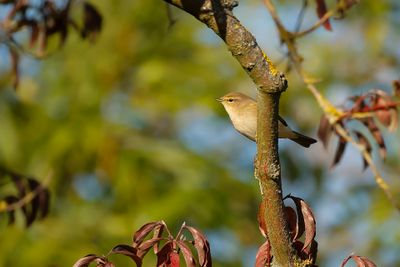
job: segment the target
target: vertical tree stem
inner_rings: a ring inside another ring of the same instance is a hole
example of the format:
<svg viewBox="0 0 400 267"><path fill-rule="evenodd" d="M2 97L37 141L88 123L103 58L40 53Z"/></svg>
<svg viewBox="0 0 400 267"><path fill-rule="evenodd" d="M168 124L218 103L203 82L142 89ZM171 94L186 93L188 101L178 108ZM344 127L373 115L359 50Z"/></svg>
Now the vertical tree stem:
<svg viewBox="0 0 400 267"><path fill-rule="evenodd" d="M272 247L272 254L274 258L274 262L279 266L293 266L294 254L291 247L284 210L281 185L281 173L278 149L278 119L279 101L280 93L267 93L258 91L258 113L257 136L257 154L256 159L255 174L261 185L262 199L264 207L264 212L263 217L268 230L267 234Z"/></svg>
<svg viewBox="0 0 400 267"><path fill-rule="evenodd" d="M277 71L274 66L258 45L254 37L240 22L232 13L233 8L239 3L234 0L163 0L190 14L213 30L226 44L228 49L254 82L258 89L258 118L257 141L258 153L255 173L261 184L266 210L264 215L268 230L268 236L272 249L274 266L293 266L295 258L289 237L286 220L284 213L281 187L279 157L278 152L278 111L280 94L287 89L287 82L283 74Z"/></svg>

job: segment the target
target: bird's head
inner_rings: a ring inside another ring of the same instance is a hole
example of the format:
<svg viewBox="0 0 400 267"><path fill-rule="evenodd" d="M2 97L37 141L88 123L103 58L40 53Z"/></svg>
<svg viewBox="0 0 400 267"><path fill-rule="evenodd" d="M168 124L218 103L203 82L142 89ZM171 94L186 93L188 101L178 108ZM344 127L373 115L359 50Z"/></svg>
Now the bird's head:
<svg viewBox="0 0 400 267"><path fill-rule="evenodd" d="M231 92L217 99L225 108L229 113L229 109L236 108L241 109L242 106L246 106L250 103L254 102L254 100L248 96L242 93L238 92Z"/></svg>

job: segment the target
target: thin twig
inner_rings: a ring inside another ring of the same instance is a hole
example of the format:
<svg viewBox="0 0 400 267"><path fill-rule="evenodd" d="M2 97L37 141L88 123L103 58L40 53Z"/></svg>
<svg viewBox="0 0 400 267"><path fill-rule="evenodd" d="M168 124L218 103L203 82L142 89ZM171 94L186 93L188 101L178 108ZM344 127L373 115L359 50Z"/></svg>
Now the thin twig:
<svg viewBox="0 0 400 267"><path fill-rule="evenodd" d="M278 29L285 29L285 28L278 15L276 11L275 7L271 1L272 0L263 0L264 3L271 15L275 23L278 27Z"/></svg>
<svg viewBox="0 0 400 267"><path fill-rule="evenodd" d="M296 39L296 38L294 34L286 29L279 17L275 8L271 0L263 0L264 3L275 23L278 29L280 37L281 43L286 45L288 49L288 53L287 54L290 59L295 62L301 63L303 59L297 51L296 44L295 45Z"/></svg>
<svg viewBox="0 0 400 267"><path fill-rule="evenodd" d="M294 31L297 33L299 32L304 19L305 12L308 5L308 0L303 0L303 3L298 16L297 19L295 29Z"/></svg>
<svg viewBox="0 0 400 267"><path fill-rule="evenodd" d="M316 30L317 29L332 17L336 12L335 12L331 10L326 13L325 13L323 17L318 20L315 24L308 29L300 32L296 32L292 34L297 38L303 37L304 36Z"/></svg>

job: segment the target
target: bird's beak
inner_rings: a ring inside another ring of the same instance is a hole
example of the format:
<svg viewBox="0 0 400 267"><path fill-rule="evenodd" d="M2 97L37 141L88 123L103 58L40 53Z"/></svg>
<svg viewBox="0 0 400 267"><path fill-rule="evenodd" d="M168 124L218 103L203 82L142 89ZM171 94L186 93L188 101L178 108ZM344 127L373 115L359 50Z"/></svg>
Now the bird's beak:
<svg viewBox="0 0 400 267"><path fill-rule="evenodd" d="M217 98L216 101L221 102L223 102L223 99L221 98Z"/></svg>

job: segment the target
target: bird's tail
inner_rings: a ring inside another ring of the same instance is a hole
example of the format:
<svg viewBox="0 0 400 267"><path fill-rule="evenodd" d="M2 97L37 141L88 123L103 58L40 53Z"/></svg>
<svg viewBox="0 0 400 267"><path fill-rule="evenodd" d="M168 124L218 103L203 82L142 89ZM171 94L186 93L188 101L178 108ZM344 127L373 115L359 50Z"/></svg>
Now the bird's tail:
<svg viewBox="0 0 400 267"><path fill-rule="evenodd" d="M293 131L291 132L295 135L291 137L290 136L290 141L291 140L297 143L302 146L307 148L312 144L317 142L318 141L310 137L304 135L295 131Z"/></svg>

